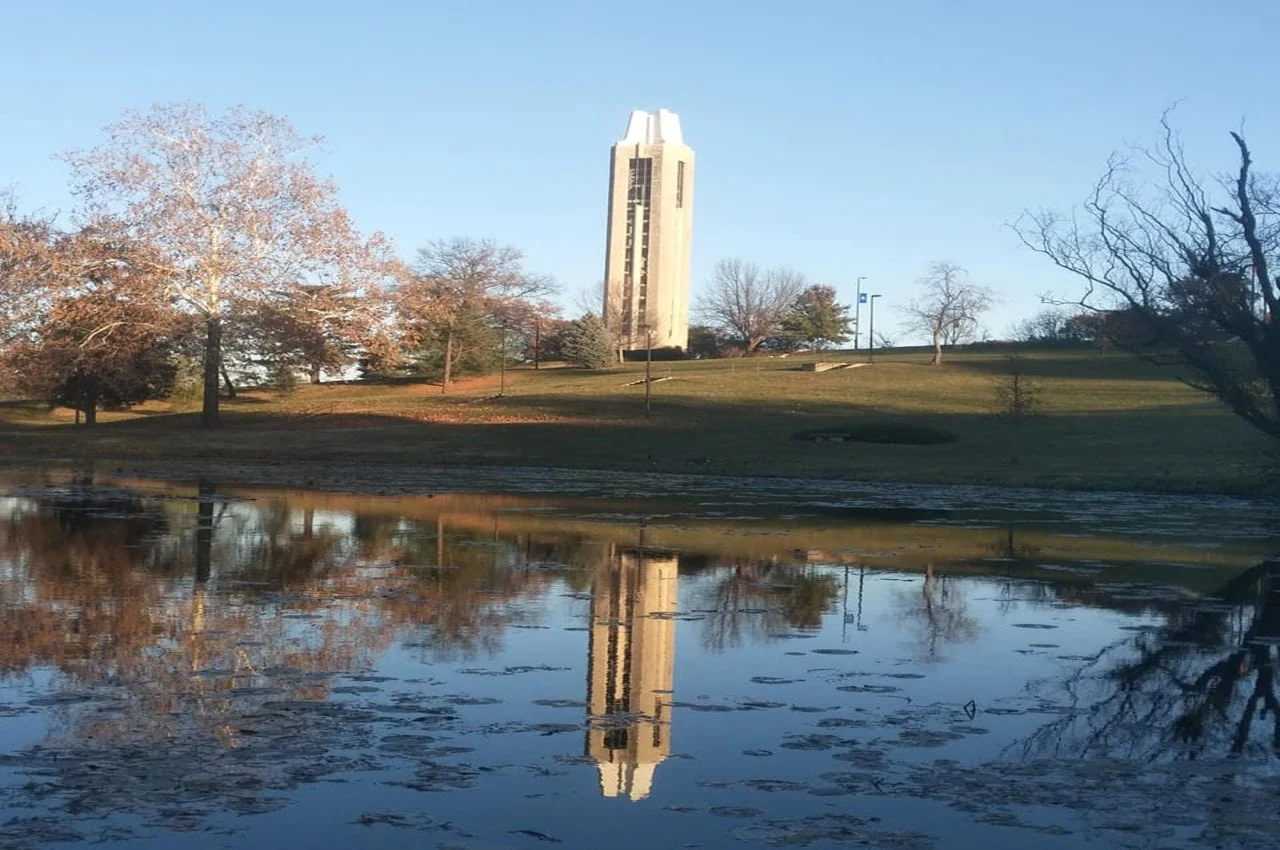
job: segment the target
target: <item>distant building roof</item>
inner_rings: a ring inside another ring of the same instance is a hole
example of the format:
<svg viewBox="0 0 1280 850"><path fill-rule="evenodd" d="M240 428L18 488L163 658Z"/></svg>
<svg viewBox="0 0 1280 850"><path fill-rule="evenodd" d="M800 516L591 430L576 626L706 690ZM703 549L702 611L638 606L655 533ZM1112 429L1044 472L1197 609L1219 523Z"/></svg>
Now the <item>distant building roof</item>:
<svg viewBox="0 0 1280 850"><path fill-rule="evenodd" d="M655 111L635 110L631 112L624 137L620 140L619 144L683 144L679 115L668 110L660 109Z"/></svg>

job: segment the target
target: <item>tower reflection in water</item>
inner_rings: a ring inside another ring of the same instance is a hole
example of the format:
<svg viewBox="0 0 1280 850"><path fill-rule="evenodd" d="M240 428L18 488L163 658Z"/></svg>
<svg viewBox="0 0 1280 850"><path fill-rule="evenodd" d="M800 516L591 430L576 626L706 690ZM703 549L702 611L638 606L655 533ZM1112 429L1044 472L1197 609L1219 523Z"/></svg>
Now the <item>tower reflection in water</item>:
<svg viewBox="0 0 1280 850"><path fill-rule="evenodd" d="M675 623L672 617L677 607L678 559L673 555L646 553L642 547L634 551L611 547L608 565L599 571L593 584L589 644L588 692L589 720L585 752L598 766L602 794L607 797L625 796L634 801L649 795L657 765L669 755L675 638Z"/></svg>

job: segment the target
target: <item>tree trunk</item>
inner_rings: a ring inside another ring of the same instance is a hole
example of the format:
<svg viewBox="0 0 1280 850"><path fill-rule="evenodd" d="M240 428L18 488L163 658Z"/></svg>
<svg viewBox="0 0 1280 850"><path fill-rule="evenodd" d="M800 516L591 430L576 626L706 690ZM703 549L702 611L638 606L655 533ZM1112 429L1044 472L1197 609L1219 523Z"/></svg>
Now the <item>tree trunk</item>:
<svg viewBox="0 0 1280 850"><path fill-rule="evenodd" d="M232 381L224 363L220 365L221 376L226 389L228 398L233 399L237 397L237 391L235 386Z"/></svg>
<svg viewBox="0 0 1280 850"><path fill-rule="evenodd" d="M222 325L220 316L209 316L206 321L206 340L204 356L203 399L201 418L201 425L205 428L213 428L219 426L219 395L218 391L221 366Z"/></svg>
<svg viewBox="0 0 1280 850"><path fill-rule="evenodd" d="M310 383L314 385L318 385L322 383L322 370L320 364L312 364L310 367Z"/></svg>
<svg viewBox="0 0 1280 850"><path fill-rule="evenodd" d="M98 388L96 379L90 378L87 382L82 401L84 413L84 420L86 427L92 426L96 424L96 417L98 402Z"/></svg>
<svg viewBox="0 0 1280 850"><path fill-rule="evenodd" d="M211 556L214 525L215 487L212 482L201 480L198 484L197 523L194 536L195 552L195 580L197 584L203 584L209 579L211 572Z"/></svg>
<svg viewBox="0 0 1280 850"><path fill-rule="evenodd" d="M446 338L446 346L441 389L442 394L447 392L450 383L453 364L453 335L451 330Z"/></svg>
<svg viewBox="0 0 1280 850"><path fill-rule="evenodd" d="M934 350L930 365L935 366L940 365L942 361L942 338L940 332L936 331L933 334L933 346Z"/></svg>

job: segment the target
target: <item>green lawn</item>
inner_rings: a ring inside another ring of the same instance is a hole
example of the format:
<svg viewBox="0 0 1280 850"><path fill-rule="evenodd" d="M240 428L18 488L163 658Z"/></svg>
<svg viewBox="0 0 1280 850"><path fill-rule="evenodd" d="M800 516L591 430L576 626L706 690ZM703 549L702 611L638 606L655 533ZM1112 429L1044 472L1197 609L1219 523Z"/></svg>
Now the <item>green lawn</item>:
<svg viewBox="0 0 1280 850"><path fill-rule="evenodd" d="M155 403L131 412L103 414L96 429L72 426L70 412L16 402L0 405L0 457L19 462L37 458L75 458L413 464L501 464L748 475L831 477L884 481L987 483L1057 487L1251 493L1271 491L1276 464L1275 446L1212 402L1179 382L1176 374L1120 354L1083 350L1029 352L1024 370L1038 386L1044 414L1016 424L999 415L994 386L1007 365L1001 353L959 353L933 368L919 352L880 354L871 366L818 373L799 371L804 357L654 363L653 395L653 416L643 418L644 385L626 385L643 377L643 363L593 373L566 368L516 369L508 373L506 395L496 399L497 376L461 382L446 396L431 384L337 384L303 387L291 394L252 393L225 404L225 427L209 433L198 429L195 415ZM884 423L907 423L953 432L957 441L936 446L801 442L790 438L796 431ZM862 360L843 353L823 360Z"/></svg>

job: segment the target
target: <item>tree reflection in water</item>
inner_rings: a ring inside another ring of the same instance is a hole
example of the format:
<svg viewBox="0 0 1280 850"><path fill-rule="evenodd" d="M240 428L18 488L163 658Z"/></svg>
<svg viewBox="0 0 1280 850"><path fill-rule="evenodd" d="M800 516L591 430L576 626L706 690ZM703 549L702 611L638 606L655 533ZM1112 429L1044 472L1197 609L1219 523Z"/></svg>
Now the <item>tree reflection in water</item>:
<svg viewBox="0 0 1280 850"><path fill-rule="evenodd" d="M499 651L541 620L563 591L586 619L587 705L581 728L605 792L641 800L670 753L677 629L696 629L709 651L820 629L843 587L835 570L763 544L707 549L618 544L619 529L553 521L500 531L494 504L463 498L414 511L326 510L322 498L236 498L207 485L186 497L90 486L83 480L71 487L32 489L0 504L0 671L10 686L28 671L52 672L53 683L27 704L0 704L0 710L38 711L54 728L41 746L0 758L28 778L21 803L58 814L174 812L185 829L194 817L283 806L268 794L339 772L384 770L396 757L410 758L411 787L429 791L471 786L478 769L446 760L447 740L476 730L457 707L483 693L442 694L434 682L374 688L362 681L391 647L403 646L422 661L451 661ZM1067 572L1030 572L1035 551L1006 532L975 563L937 553L937 565L913 562L887 587L891 613L910 636L920 660L939 661L952 645L980 638L979 601L959 571L981 572L1001 588L987 616L1002 616L1025 599L1037 608L1077 603L1156 617L1163 625L1136 631L1082 665L1046 701L1066 712L1017 744L1026 758L1100 756L1145 759L1276 753L1280 738L1274 669L1280 622L1275 566L1251 571L1200 605ZM977 731L921 727L901 740L937 744ZM870 759L877 771L893 768L862 745L841 755ZM923 725L941 709L883 719ZM535 728L523 718L494 726Z"/></svg>
<svg viewBox="0 0 1280 850"><path fill-rule="evenodd" d="M981 625L977 618L968 614L968 600L966 591L952 576L936 573L933 564L928 564L918 590L899 591L895 596L899 624L913 636L919 660L933 662L943 660L945 646L972 641L981 633Z"/></svg>
<svg viewBox="0 0 1280 850"><path fill-rule="evenodd" d="M199 727L233 744L236 732L224 719L270 699L321 699L328 696L332 674L365 670L396 639L427 646L435 657L467 655L497 647L504 627L519 619L518 600L541 593L552 574L505 569L506 560L459 537L427 540L418 528L369 522L348 529L316 521L315 511L293 511L281 502L254 504L221 499L205 485L195 500L146 497L127 491L82 484L31 492L0 520L0 604L6 612L0 632L0 673L15 674L38 666L56 669L68 694L101 685L125 685L132 710L107 714L72 696L61 707L65 735L103 740L170 738ZM436 558L434 563L419 562L425 544Z"/></svg>
<svg viewBox="0 0 1280 850"><path fill-rule="evenodd" d="M1198 604L1164 604L1163 624L1134 632L1078 666L1060 683L1064 701L1072 710L1057 721L1042 727L1020 746L1025 757L1111 757L1147 761L1210 758L1224 756L1280 756L1280 714L1275 675L1277 647L1280 643L1280 561L1270 561L1244 572ZM1140 593L1119 589L1117 605L1131 604Z"/></svg>
<svg viewBox="0 0 1280 850"><path fill-rule="evenodd" d="M708 583L699 586L692 605L704 615L702 636L704 648L716 652L751 641L761 640L790 629L813 630L820 628L823 614L830 610L839 592L839 583L836 577L811 564L781 564L775 561L749 561L704 558L686 559L681 563L712 573Z"/></svg>

